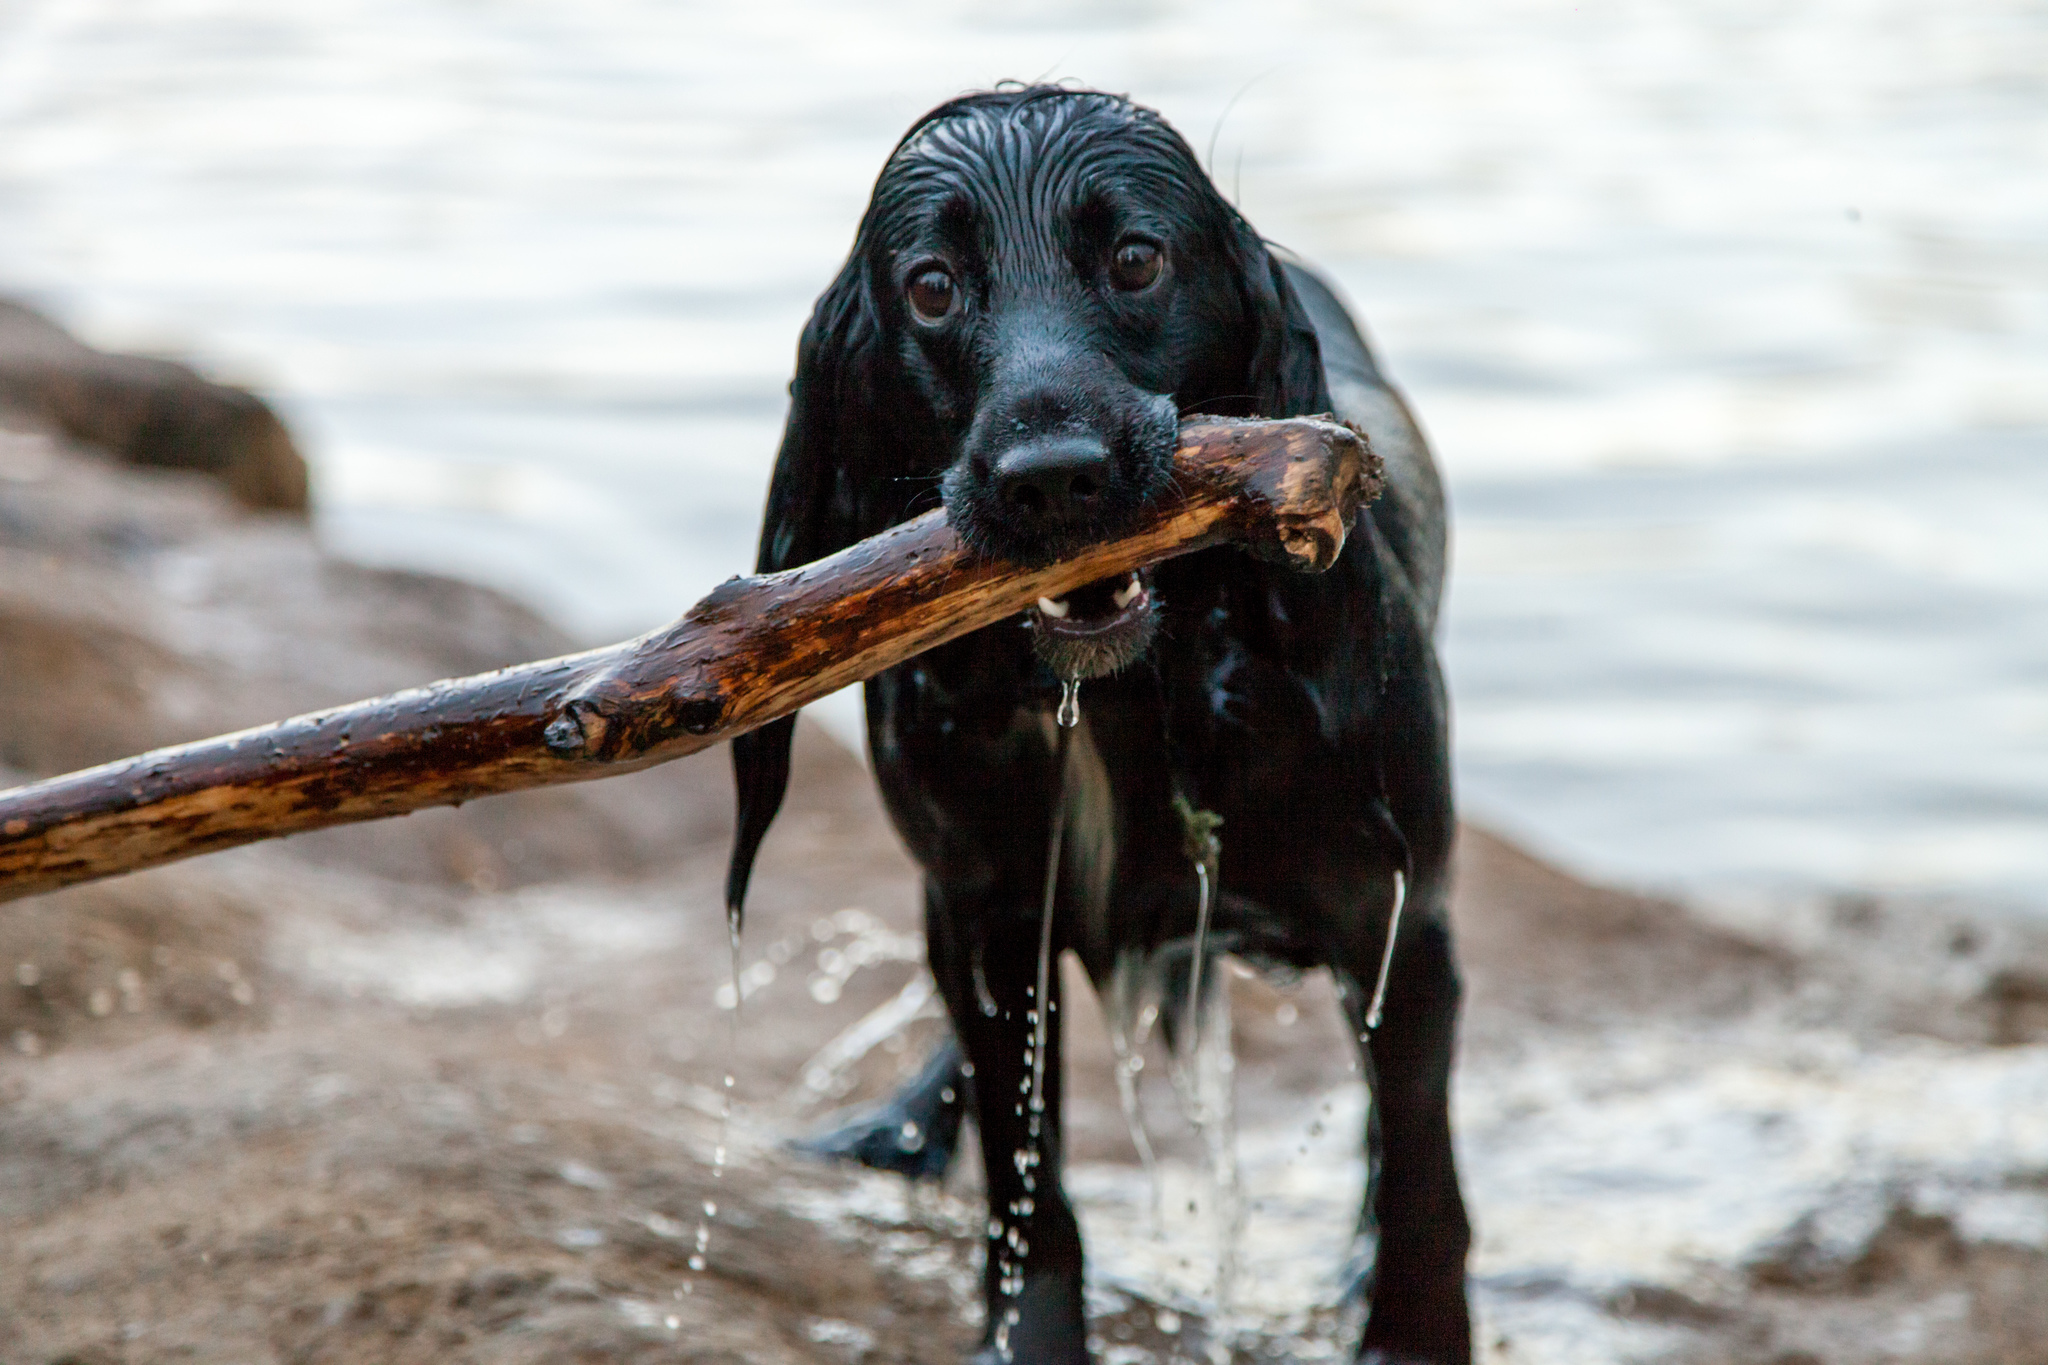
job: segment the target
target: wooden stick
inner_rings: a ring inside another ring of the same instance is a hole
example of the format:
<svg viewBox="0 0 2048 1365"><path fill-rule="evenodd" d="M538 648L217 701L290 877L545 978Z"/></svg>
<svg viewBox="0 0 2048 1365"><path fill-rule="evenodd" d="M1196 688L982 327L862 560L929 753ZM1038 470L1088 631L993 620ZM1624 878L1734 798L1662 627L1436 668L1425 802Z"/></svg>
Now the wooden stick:
<svg viewBox="0 0 2048 1365"><path fill-rule="evenodd" d="M1334 564L1356 509L1380 491L1380 463L1354 431L1328 420L1305 418L1257 422L1196 418L1181 429L1173 495L1152 504L1132 533L1049 567L1029 570L972 556L936 510L805 567L727 581L674 624L624 644L425 686L116 762L0 792L0 901L291 833L391 816L497 793L621 774L684 756L766 723L933 647L1090 583L1226 540L1310 572Z"/></svg>

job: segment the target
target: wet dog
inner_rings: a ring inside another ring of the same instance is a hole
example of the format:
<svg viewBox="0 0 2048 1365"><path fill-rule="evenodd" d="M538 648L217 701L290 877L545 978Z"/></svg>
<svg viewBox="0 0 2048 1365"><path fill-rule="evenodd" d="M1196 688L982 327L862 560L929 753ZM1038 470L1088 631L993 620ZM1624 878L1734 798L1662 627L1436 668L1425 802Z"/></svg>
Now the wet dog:
<svg viewBox="0 0 2048 1365"><path fill-rule="evenodd" d="M1046 887L1051 884L1050 948L1074 951L1105 998L1124 1001L1157 964L1227 950L1256 965L1335 972L1374 1094L1359 1289L1369 1300L1360 1359L1464 1363L1470 1356L1464 1265L1470 1236L1452 1157L1447 1094L1460 989L1445 910L1452 825L1445 696L1432 642L1446 537L1440 483L1419 433L1335 294L1306 268L1277 256L1217 192L1183 139L1154 113L1112 95L1036 86L961 97L920 119L884 166L849 258L804 331L760 546L762 571L809 562L942 502L962 538L985 554L1038 565L1120 532L1165 487L1181 415L1286 416L1332 411L1362 426L1387 465L1388 492L1359 515L1336 568L1302 577L1224 546L1091 586L899 665L865 686L871 759L891 818L923 870L929 958L956 1036L882 1112L832 1137L825 1148L912 1175L943 1171L967 1105L979 1131L988 1185L987 1325L977 1361L1086 1362L1081 1237L1061 1185L1059 1029L1036 1030L1039 1008L1058 1018L1058 975L1041 972ZM727 894L735 910L788 781L790 720L734 741L739 823ZM1220 893L1201 942L1189 815L1221 817ZM1067 679L1086 679L1079 725L1062 732L1053 715ZM1367 1018L1384 963L1384 1017Z"/></svg>

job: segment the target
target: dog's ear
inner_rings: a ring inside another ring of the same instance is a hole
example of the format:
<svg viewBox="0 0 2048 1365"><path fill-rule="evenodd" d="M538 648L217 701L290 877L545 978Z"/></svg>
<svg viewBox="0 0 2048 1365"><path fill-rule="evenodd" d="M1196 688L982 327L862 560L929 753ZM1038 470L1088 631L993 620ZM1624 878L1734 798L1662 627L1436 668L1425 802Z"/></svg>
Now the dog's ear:
<svg viewBox="0 0 2048 1365"><path fill-rule="evenodd" d="M857 242L852 258L818 303L801 337L786 426L768 494L756 564L757 572L772 572L807 563L850 545L862 535L856 491L873 429L874 367L881 333L861 269L862 252ZM795 719L792 715L735 738L731 744L738 815L726 882L726 908L734 926L738 925L755 858L786 794Z"/></svg>
<svg viewBox="0 0 2048 1365"><path fill-rule="evenodd" d="M1323 372L1320 347L1312 322L1283 271L1280 260L1247 222L1233 212L1231 251L1243 297L1244 312L1255 333L1249 364L1249 391L1256 397L1259 417L1275 418L1329 411L1332 403Z"/></svg>

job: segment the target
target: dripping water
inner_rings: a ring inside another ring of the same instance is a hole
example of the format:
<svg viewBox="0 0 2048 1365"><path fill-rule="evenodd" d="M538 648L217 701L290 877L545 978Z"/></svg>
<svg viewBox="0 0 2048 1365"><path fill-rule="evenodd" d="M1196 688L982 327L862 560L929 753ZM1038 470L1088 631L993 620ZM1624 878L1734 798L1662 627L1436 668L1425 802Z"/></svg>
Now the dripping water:
<svg viewBox="0 0 2048 1365"><path fill-rule="evenodd" d="M1172 806L1183 826L1183 851L1192 864L1197 880L1197 913L1181 1032L1190 1047L1201 1035L1204 979L1215 882L1220 874L1221 841L1216 832L1224 821L1214 812L1197 808L1183 795L1175 793ZM1199 1107L1189 1108L1188 1119L1199 1131L1206 1117ZM1193 1091L1183 1086L1183 1097L1192 1104L1196 1098Z"/></svg>
<svg viewBox="0 0 2048 1365"><path fill-rule="evenodd" d="M1188 1121L1202 1141L1212 1237L1215 1246L1214 1315L1216 1348L1226 1352L1244 1212L1236 1139L1231 1005L1227 978L1219 973L1205 978L1208 940L1220 875L1221 841L1216 832L1224 821L1214 812L1198 809L1177 793L1173 805L1184 827L1184 850L1194 868L1197 885L1196 927L1191 949L1186 1002L1172 1052L1170 1073Z"/></svg>
<svg viewBox="0 0 2048 1365"><path fill-rule="evenodd" d="M1199 1037L1203 979L1209 923L1211 914L1212 891L1208 864L1197 860L1195 867L1198 885L1197 923L1189 971L1189 981L1184 1019L1185 1034L1191 1040ZM1197 1125L1201 1124L1203 1115L1197 1110L1192 1116Z"/></svg>
<svg viewBox="0 0 2048 1365"><path fill-rule="evenodd" d="M1129 952L1120 955L1111 980L1111 998L1107 1013L1114 1060L1116 1085L1124 1124L1145 1176L1150 1194L1150 1230L1155 1241L1164 1237L1164 1179L1145 1126L1137 1083L1143 1067L1143 1050L1153 1015L1143 1013L1139 996L1142 990L1142 954Z"/></svg>
<svg viewBox="0 0 2048 1365"><path fill-rule="evenodd" d="M1071 729L1078 724L1080 717L1079 695L1081 682L1080 677L1070 677L1062 682L1062 696L1056 714L1058 725L1063 729Z"/></svg>
<svg viewBox="0 0 2048 1365"><path fill-rule="evenodd" d="M1043 886L1035 982L1027 1018L1032 1030L1028 1061L1031 1070L1026 1085L1026 1146L1013 1154L1024 1193L1009 1209L1013 1219L997 1244L1001 1290L1010 1300L995 1331L995 1346L1001 1361L1012 1361L1009 1334L1021 1317L1017 1300L1023 1292L1029 1245L1024 1232L1035 1209L1036 1173L1042 1159L1045 1078L1053 1012L1051 988L1053 928L1070 789L1069 762L1071 731L1079 721L1078 678L1063 683L1053 764L1058 774L1058 795L1052 809Z"/></svg>
<svg viewBox="0 0 2048 1365"><path fill-rule="evenodd" d="M1209 1338L1212 1357L1227 1361L1240 1324L1235 1309L1240 1247L1245 1221L1244 1194L1237 1147L1232 1007L1228 975L1220 971L1210 973L1202 994L1190 1011L1192 1030L1175 1038L1177 1089L1189 1121L1202 1143L1208 1231L1214 1255Z"/></svg>
<svg viewBox="0 0 2048 1365"><path fill-rule="evenodd" d="M1376 982L1365 1017L1365 1026L1368 1031L1376 1030L1380 1024L1407 890L1406 874L1397 868L1393 874L1393 897L1381 960L1378 970Z"/></svg>
<svg viewBox="0 0 2048 1365"><path fill-rule="evenodd" d="M730 905L727 911L730 986L732 1003L726 1041L726 1058L721 1074L719 1129L713 1152L713 1196L702 1203L692 1253L686 1262L693 1279L685 1281L685 1293L694 1291L694 1275L707 1270L711 1228L718 1214L717 1195L721 1188L733 1131L735 1094L740 1045L740 1013L742 1005L741 940L741 909Z"/></svg>

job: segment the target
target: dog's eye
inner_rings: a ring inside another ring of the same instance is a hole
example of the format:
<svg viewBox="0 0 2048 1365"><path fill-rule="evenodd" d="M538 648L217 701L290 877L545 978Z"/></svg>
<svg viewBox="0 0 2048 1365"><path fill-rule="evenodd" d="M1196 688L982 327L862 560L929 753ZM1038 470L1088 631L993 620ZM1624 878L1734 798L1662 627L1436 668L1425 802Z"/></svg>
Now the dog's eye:
<svg viewBox="0 0 2048 1365"><path fill-rule="evenodd" d="M929 268L919 272L911 279L906 292L910 305L919 318L928 322L935 322L943 319L952 311L957 297L957 289L952 276L943 269Z"/></svg>
<svg viewBox="0 0 2048 1365"><path fill-rule="evenodd" d="M1111 282L1120 290L1135 291L1149 287L1159 277L1164 256L1157 244L1140 240L1127 240L1117 246L1111 260L1110 269Z"/></svg>

